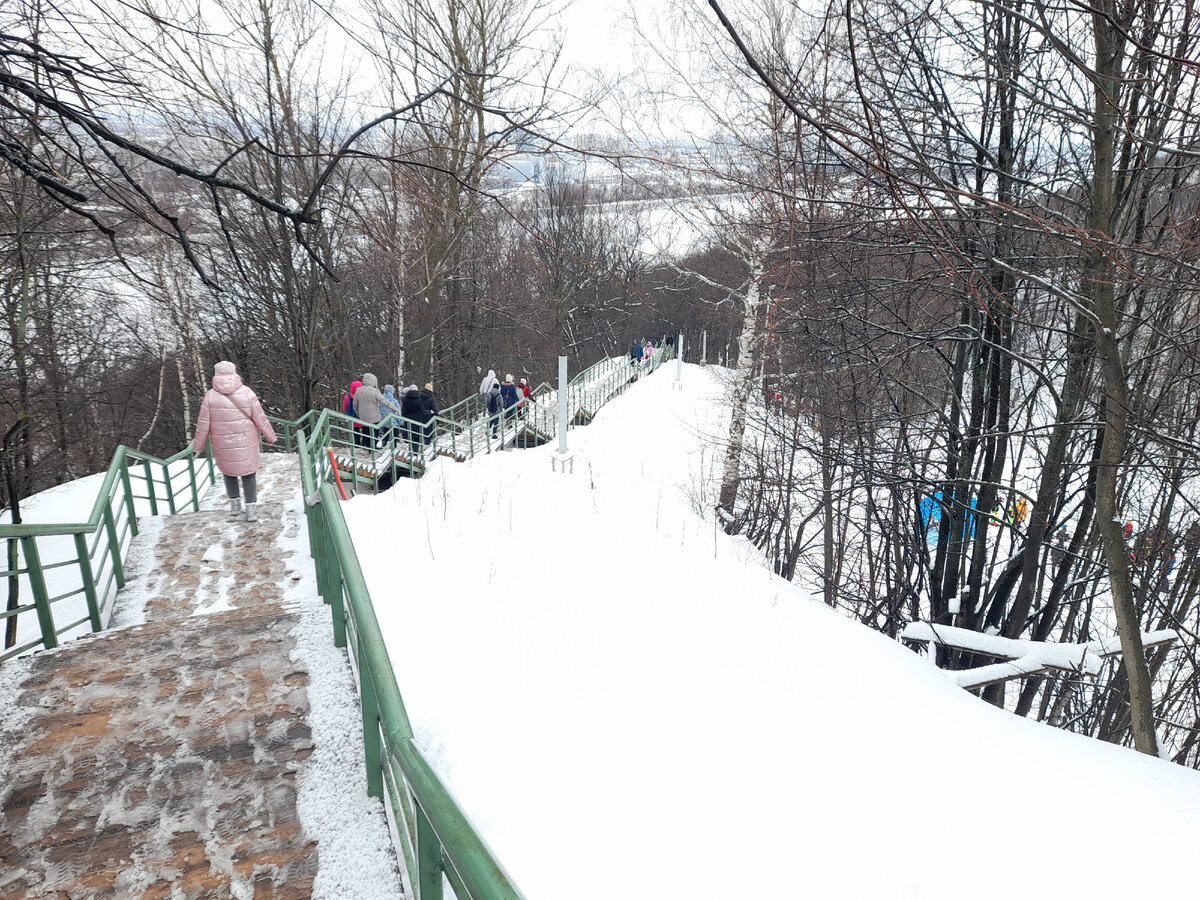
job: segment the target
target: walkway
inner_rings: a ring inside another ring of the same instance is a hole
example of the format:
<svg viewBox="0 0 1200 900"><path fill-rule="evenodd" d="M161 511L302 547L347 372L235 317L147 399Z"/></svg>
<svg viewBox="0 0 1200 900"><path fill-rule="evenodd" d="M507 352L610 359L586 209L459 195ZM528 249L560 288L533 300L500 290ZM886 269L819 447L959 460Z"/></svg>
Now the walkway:
<svg viewBox="0 0 1200 900"><path fill-rule="evenodd" d="M403 894L381 804L366 797L357 701L344 652L333 648L328 609L315 597L293 456L269 455L260 474L260 519L253 523L229 517L223 499L217 509L147 521L131 556L131 580L114 613L115 628L5 665L0 671L0 772L0 899L27 897L216 898L396 897Z"/></svg>

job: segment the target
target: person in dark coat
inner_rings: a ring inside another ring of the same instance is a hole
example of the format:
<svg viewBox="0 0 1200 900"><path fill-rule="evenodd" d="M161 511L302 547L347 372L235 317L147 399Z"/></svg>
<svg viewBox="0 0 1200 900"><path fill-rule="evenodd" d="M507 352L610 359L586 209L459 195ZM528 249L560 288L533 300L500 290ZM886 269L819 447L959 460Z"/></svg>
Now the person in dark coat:
<svg viewBox="0 0 1200 900"><path fill-rule="evenodd" d="M406 421L405 423L410 450L414 454L418 454L422 440L421 435L422 410L419 389L413 384L407 387L401 397L401 414Z"/></svg>
<svg viewBox="0 0 1200 900"><path fill-rule="evenodd" d="M490 423L491 432L493 437L497 436L499 424L499 417L503 407L500 384L495 375L494 370L489 370L487 376L482 380L479 391L485 407L487 419Z"/></svg>
<svg viewBox="0 0 1200 900"><path fill-rule="evenodd" d="M421 410L421 416L420 420L424 425L424 444L427 446L432 443L434 434L434 425L432 420L438 413L432 382L427 382L419 394Z"/></svg>
<svg viewBox="0 0 1200 900"><path fill-rule="evenodd" d="M631 367L635 368L639 367L642 359L643 351L643 346L640 340L633 344L630 351Z"/></svg>
<svg viewBox="0 0 1200 900"><path fill-rule="evenodd" d="M520 394L514 382L512 374L507 374L504 382L501 383L501 394L505 411L505 418L511 418L515 416L517 412L517 406L521 399Z"/></svg>

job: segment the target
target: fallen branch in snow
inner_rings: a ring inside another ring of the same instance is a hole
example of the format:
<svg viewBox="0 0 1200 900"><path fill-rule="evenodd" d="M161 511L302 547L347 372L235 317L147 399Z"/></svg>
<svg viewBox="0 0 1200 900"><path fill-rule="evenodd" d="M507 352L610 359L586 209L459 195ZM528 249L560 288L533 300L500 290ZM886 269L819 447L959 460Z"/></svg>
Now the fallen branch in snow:
<svg viewBox="0 0 1200 900"><path fill-rule="evenodd" d="M913 622L906 626L899 638L903 640L940 645L1000 658L1006 661L965 670L946 672L947 676L964 689L973 690L1019 677L1043 674L1052 668L1079 674L1098 675L1104 659L1120 654L1120 644L1118 636L1077 644L1064 644L1010 639L951 626L938 626L925 622ZM1174 629L1142 633L1143 646L1147 648L1175 641L1180 636Z"/></svg>

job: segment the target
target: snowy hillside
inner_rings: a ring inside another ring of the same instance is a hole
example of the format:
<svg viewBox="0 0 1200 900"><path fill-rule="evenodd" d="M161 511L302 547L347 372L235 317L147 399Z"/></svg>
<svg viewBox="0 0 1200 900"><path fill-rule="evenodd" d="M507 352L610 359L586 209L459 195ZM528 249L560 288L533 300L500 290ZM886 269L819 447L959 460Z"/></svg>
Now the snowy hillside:
<svg viewBox="0 0 1200 900"><path fill-rule="evenodd" d="M571 431L574 474L551 472L551 447L499 454L462 465L436 465L426 478L345 506L411 718L446 780L530 900L638 898L960 898L1192 895L1194 876L1182 864L1200 843L1200 774L1014 717L971 697L902 646L840 617L768 571L752 548L719 532L695 510L710 505L715 452L701 438L719 430L726 414L716 370L684 366L682 390L673 390L674 363L607 406L589 428Z"/></svg>

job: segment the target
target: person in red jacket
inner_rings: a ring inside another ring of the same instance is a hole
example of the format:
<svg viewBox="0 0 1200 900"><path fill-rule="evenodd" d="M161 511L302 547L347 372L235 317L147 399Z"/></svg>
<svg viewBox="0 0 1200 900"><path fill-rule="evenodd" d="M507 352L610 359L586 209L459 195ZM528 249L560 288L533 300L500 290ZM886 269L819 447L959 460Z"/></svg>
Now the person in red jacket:
<svg viewBox="0 0 1200 900"><path fill-rule="evenodd" d="M277 438L256 394L243 383L232 362L222 361L216 364L211 388L204 397L198 417L193 449L198 454L203 452L206 442L211 441L213 457L224 478L231 514L236 515L243 510L238 481L245 500L246 519L250 521L256 520L256 476L260 460L260 435L273 445Z"/></svg>
<svg viewBox="0 0 1200 900"><path fill-rule="evenodd" d="M363 426L361 421L357 421L359 417L354 401L357 391L364 383L360 380L354 380L351 384L349 392L343 396L342 405L342 413L356 420L352 424L355 446L367 446L369 442L362 430Z"/></svg>

